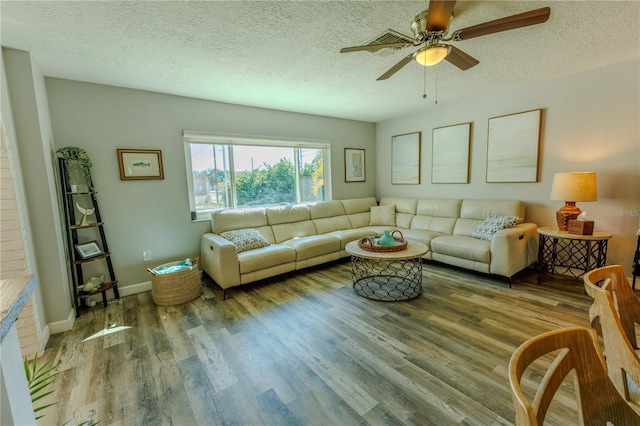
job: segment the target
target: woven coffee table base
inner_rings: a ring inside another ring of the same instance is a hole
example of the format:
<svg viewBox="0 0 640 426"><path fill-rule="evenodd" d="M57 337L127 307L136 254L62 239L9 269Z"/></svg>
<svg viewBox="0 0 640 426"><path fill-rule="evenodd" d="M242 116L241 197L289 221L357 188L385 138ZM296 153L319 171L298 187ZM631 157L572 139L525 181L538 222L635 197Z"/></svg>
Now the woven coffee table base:
<svg viewBox="0 0 640 426"><path fill-rule="evenodd" d="M412 299L418 297L422 291L422 261L420 257L409 259L396 260L370 259L352 256L352 269L353 289L356 294L369 299L381 301L399 301Z"/></svg>

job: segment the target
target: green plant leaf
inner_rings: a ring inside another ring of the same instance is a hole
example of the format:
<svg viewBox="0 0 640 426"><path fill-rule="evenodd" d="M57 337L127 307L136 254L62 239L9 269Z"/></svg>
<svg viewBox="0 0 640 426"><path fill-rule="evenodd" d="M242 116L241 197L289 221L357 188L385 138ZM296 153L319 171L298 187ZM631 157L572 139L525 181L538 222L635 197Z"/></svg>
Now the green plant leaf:
<svg viewBox="0 0 640 426"><path fill-rule="evenodd" d="M38 412L57 403L56 402L37 407L35 405L36 402L45 397L54 393L54 390L49 390L55 381L55 377L59 374L58 370L60 363L54 365L53 360L49 360L43 364L39 366L37 352L30 364L26 357L24 360L24 366L32 403L34 405L34 413ZM43 417L43 414L35 418L37 420Z"/></svg>
<svg viewBox="0 0 640 426"><path fill-rule="evenodd" d="M28 361L26 357L24 359L24 367L27 380L27 382L30 382L31 378L30 380L31 375L29 362Z"/></svg>
<svg viewBox="0 0 640 426"><path fill-rule="evenodd" d="M52 403L50 403L43 406L38 407L34 409L34 413L35 413L51 406L58 404L58 401ZM53 393L53 391L49 392L52 393Z"/></svg>

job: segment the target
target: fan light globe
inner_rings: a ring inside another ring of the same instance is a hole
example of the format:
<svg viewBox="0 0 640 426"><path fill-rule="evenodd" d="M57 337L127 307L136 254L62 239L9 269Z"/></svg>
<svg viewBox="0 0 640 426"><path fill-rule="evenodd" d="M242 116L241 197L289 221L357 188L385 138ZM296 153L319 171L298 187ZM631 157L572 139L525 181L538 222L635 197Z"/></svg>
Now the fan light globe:
<svg viewBox="0 0 640 426"><path fill-rule="evenodd" d="M424 66L430 66L435 65L442 61L449 53L451 49L451 47L447 45L436 45L438 46L427 47L418 51L415 55L414 58L418 63Z"/></svg>

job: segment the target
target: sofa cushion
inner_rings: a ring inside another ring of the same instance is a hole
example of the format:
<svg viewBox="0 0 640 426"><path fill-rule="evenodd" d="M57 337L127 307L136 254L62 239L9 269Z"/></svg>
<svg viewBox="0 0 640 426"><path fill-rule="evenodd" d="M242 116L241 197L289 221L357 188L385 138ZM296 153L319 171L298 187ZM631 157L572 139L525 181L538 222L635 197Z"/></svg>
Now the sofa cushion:
<svg viewBox="0 0 640 426"><path fill-rule="evenodd" d="M368 197L366 198L362 198L341 200L342 203L345 210L345 213L349 215L359 213L370 213L370 207L377 205L377 200L373 197Z"/></svg>
<svg viewBox="0 0 640 426"><path fill-rule="evenodd" d="M325 235L334 236L340 240L340 250L344 249L347 243L361 239L361 238L375 235L376 233L373 229L365 227L364 228L339 230L331 232Z"/></svg>
<svg viewBox="0 0 640 426"><path fill-rule="evenodd" d="M351 225L350 221L347 215L340 215L342 216L329 217L318 219L313 219L312 221L316 228L317 234L325 234L329 232L340 230L350 229Z"/></svg>
<svg viewBox="0 0 640 426"><path fill-rule="evenodd" d="M369 226L370 218L370 208L373 206L377 206L377 200L373 197L369 197L363 198L341 200L341 201L350 223L350 228L355 229Z"/></svg>
<svg viewBox="0 0 640 426"><path fill-rule="evenodd" d="M417 203L415 214L417 215L452 218L459 218L462 200L458 199L419 199Z"/></svg>
<svg viewBox="0 0 640 426"><path fill-rule="evenodd" d="M390 205L394 204L396 207L396 211L399 213L415 214L418 200L417 198L399 197L381 197L379 205Z"/></svg>
<svg viewBox="0 0 640 426"><path fill-rule="evenodd" d="M269 244L263 236L255 229L248 228L250 229L244 229L222 232L220 236L228 240L234 244L238 253L249 250L268 246Z"/></svg>
<svg viewBox="0 0 640 426"><path fill-rule="evenodd" d="M434 238L442 236L447 234L445 234L427 230L409 229L402 229L401 231L405 240L419 242L426 245L431 251L431 242Z"/></svg>
<svg viewBox="0 0 640 426"><path fill-rule="evenodd" d="M396 206L393 204L389 205L381 206L372 206L370 209L370 217L369 226L396 226Z"/></svg>
<svg viewBox="0 0 640 426"><path fill-rule="evenodd" d="M311 219L308 206L304 205L296 205L292 206L274 207L265 209L269 225L286 224L303 221L307 221Z"/></svg>
<svg viewBox="0 0 640 426"><path fill-rule="evenodd" d="M296 260L299 261L327 254L327 253L338 252L340 249L340 240L336 237L329 235L314 235L300 238L295 238L282 243L296 250Z"/></svg>
<svg viewBox="0 0 640 426"><path fill-rule="evenodd" d="M478 219L483 220L493 214L509 216L515 216L524 218L525 214L525 207L523 201L511 200L475 200L463 200L460 210L460 218Z"/></svg>
<svg viewBox="0 0 640 426"><path fill-rule="evenodd" d="M310 219L317 219L326 218L345 215L346 213L343 206L342 201L332 201L320 202L313 204L309 204L308 207L310 214Z"/></svg>
<svg viewBox="0 0 640 426"><path fill-rule="evenodd" d="M349 214L348 217L352 229L356 229L369 226L370 218L370 214L368 209L366 213L359 213Z"/></svg>
<svg viewBox="0 0 640 426"><path fill-rule="evenodd" d="M420 215L415 215L412 220L410 228L413 229L417 229L433 231L438 232L444 234L452 234L454 227L456 223L456 219L449 217L439 217Z"/></svg>
<svg viewBox="0 0 640 426"><path fill-rule="evenodd" d="M458 258L489 264L491 261L491 244L489 241L477 239L466 236L456 236L447 235L434 238L431 242L431 248L433 252Z"/></svg>
<svg viewBox="0 0 640 426"><path fill-rule="evenodd" d="M490 241L498 230L509 228L521 223L523 219L519 217L515 216L489 215L471 234L471 237Z"/></svg>
<svg viewBox="0 0 640 426"><path fill-rule="evenodd" d="M239 229L264 227L268 225L266 213L264 208L254 208L252 209L236 209L238 210L228 209L219 211L212 213L211 222L212 232L218 234L226 231Z"/></svg>
<svg viewBox="0 0 640 426"><path fill-rule="evenodd" d="M265 247L240 253L238 255L240 273L244 274L284 264L288 263L295 262L296 258L296 253L294 249L288 246L279 244L274 244Z"/></svg>

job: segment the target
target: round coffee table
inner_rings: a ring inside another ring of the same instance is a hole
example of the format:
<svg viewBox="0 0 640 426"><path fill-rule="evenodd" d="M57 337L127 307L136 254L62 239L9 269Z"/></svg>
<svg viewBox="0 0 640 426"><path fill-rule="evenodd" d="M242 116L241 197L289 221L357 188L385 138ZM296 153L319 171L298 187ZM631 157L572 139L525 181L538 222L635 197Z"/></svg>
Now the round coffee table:
<svg viewBox="0 0 640 426"><path fill-rule="evenodd" d="M351 241L344 248L352 256L352 268L353 290L359 296L374 300L385 301L397 301L408 300L418 297L422 291L422 256L429 250L426 245L415 242L408 242L406 249L394 252L380 252L363 250L358 245L358 241Z"/></svg>

